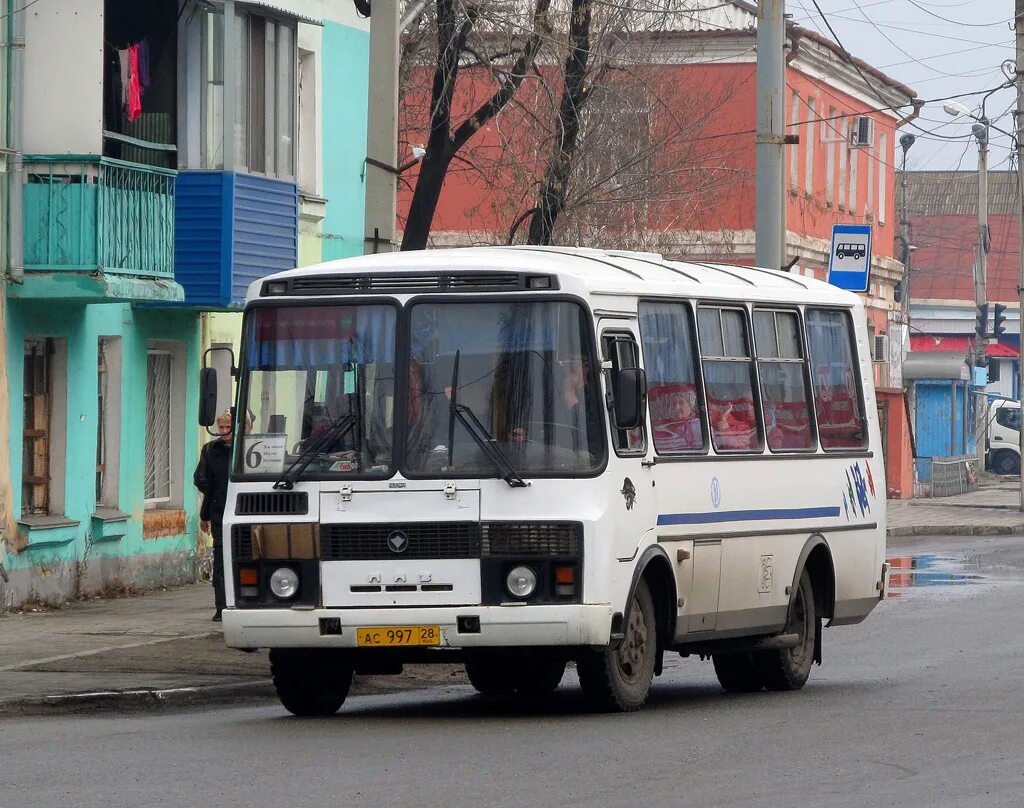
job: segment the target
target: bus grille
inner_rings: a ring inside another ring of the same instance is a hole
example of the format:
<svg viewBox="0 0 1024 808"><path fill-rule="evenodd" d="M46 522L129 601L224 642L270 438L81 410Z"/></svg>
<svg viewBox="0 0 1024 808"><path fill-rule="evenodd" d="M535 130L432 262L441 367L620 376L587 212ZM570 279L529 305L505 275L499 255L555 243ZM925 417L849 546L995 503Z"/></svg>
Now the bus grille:
<svg viewBox="0 0 1024 808"><path fill-rule="evenodd" d="M235 509L236 515L288 515L295 514L300 515L308 513L308 494L304 491L284 491L280 492L256 492L240 493L237 498Z"/></svg>
<svg viewBox="0 0 1024 808"><path fill-rule="evenodd" d="M320 530L322 560L389 560L412 559L463 559L480 557L480 525L474 522L458 523L445 522L437 523L418 523L324 524ZM389 537L400 532L408 539L406 550L397 553L389 544Z"/></svg>
<svg viewBox="0 0 1024 808"><path fill-rule="evenodd" d="M526 522L491 522L482 524L482 556L500 556L567 556L578 557L581 553L583 525L575 522L536 523Z"/></svg>

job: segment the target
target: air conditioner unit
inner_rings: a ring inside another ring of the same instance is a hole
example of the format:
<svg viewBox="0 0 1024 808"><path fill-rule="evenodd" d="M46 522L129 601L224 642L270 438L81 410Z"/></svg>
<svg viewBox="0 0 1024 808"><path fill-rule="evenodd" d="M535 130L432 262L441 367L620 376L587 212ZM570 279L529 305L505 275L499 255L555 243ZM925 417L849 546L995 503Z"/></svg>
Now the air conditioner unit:
<svg viewBox="0 0 1024 808"><path fill-rule="evenodd" d="M888 361L887 335L883 334L874 336L874 343L873 360L876 362L884 362Z"/></svg>
<svg viewBox="0 0 1024 808"><path fill-rule="evenodd" d="M850 142L852 147L869 147L873 145L873 129L874 123L873 119L867 116L859 116L852 119Z"/></svg>

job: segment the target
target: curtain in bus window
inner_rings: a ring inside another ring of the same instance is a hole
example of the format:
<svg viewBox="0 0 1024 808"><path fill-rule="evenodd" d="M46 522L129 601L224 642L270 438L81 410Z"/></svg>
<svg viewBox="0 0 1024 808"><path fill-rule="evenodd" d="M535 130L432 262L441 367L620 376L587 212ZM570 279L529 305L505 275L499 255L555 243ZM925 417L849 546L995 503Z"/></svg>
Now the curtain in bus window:
<svg viewBox="0 0 1024 808"><path fill-rule="evenodd" d="M648 397L655 447L659 453L669 453L701 450L706 447L697 398L698 392L695 379L693 325L688 306L674 303L641 303L639 311L645 367L648 385Z"/></svg>
<svg viewBox="0 0 1024 808"><path fill-rule="evenodd" d="M860 448L866 443L853 350L851 346L852 330L847 312L812 309L807 312L807 328L814 392L815 411L817 416L819 436L822 446L827 449Z"/></svg>
<svg viewBox="0 0 1024 808"><path fill-rule="evenodd" d="M755 345L757 353L765 434L770 450L779 451L811 448L813 444L803 361L799 337L799 318L795 312L757 310L754 314Z"/></svg>
<svg viewBox="0 0 1024 808"><path fill-rule="evenodd" d="M277 369L327 366L350 362L365 363L391 361L394 351L396 313L392 306L311 306L307 307L256 308L247 346L248 365L255 369Z"/></svg>

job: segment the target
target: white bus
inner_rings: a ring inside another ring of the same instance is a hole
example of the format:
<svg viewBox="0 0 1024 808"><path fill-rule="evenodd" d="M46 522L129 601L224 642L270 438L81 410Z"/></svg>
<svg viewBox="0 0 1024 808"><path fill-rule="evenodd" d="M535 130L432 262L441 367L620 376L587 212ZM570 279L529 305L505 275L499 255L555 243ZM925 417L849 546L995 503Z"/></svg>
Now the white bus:
<svg viewBox="0 0 1024 808"><path fill-rule="evenodd" d="M667 653L708 656L727 691L798 690L821 655L821 626L858 623L885 595L885 487L865 316L857 296L806 277L762 269L664 260L659 255L560 248L474 248L365 256L276 274L252 284L245 309L238 385L235 451L225 517L226 643L241 649L268 648L279 699L295 715L327 715L340 709L355 673L399 673L405 663L461 661L477 691L535 696L555 689L573 661L585 695L596 709L630 711L642 706ZM211 422L215 408L216 372L203 370L201 421Z"/></svg>

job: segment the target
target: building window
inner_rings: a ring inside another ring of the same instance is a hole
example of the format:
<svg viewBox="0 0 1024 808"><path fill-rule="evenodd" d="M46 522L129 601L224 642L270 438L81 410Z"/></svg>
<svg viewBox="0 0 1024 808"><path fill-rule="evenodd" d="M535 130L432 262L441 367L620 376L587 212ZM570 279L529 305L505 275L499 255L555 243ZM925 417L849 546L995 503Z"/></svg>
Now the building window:
<svg viewBox="0 0 1024 808"><path fill-rule="evenodd" d="M791 149L786 151L789 157L790 169L790 185L793 190L799 189L799 153L797 149ZM797 92L793 92L791 102L791 122L790 127L793 133L798 133L800 117L800 97Z"/></svg>
<svg viewBox="0 0 1024 808"><path fill-rule="evenodd" d="M190 32L189 53L200 65L191 89L193 95L198 92L194 82L201 83L200 133L189 133L184 164L189 165L196 156L190 144L193 136L198 137L200 167L209 169L240 170L288 179L295 179L298 142L298 56L296 23L237 10L234 18L226 21L221 8L204 12ZM226 87L228 80L235 86Z"/></svg>
<svg viewBox="0 0 1024 808"><path fill-rule="evenodd" d="M859 149L854 148L849 149L850 169L850 174L848 194L848 211L851 213L857 213L858 209L858 179Z"/></svg>
<svg viewBox="0 0 1024 808"><path fill-rule="evenodd" d="M834 203L835 195L836 149L834 145L835 138L834 121L837 113L835 107L829 107L828 121L823 121L822 130L822 141L826 149L827 158L826 199L826 204L831 207Z"/></svg>
<svg viewBox="0 0 1024 808"><path fill-rule="evenodd" d="M814 136L816 124L816 99L810 97L807 102L808 110L806 126L805 169L805 192L808 194L814 194L813 180L814 174L814 160L815 156L814 143Z"/></svg>
<svg viewBox="0 0 1024 808"><path fill-rule="evenodd" d="M98 392L96 475L96 505L102 507L117 508L119 501L119 479L121 400L121 339L117 337L100 337L98 344L97 372Z"/></svg>
<svg viewBox="0 0 1024 808"><path fill-rule="evenodd" d="M890 157L887 151L887 137L884 133L879 136L879 153L882 157L878 162L878 218L879 224L885 224L887 213L887 173L886 175L887 163Z"/></svg>
<svg viewBox="0 0 1024 808"><path fill-rule="evenodd" d="M22 469L22 516L51 515L62 515L64 510L64 481L66 430L66 341L52 338L26 339L24 346L23 408L24 415Z"/></svg>
<svg viewBox="0 0 1024 808"><path fill-rule="evenodd" d="M292 179L295 175L295 152L297 145L297 128L296 113L298 89L297 75L298 59L295 24L238 12L239 55L241 59L239 101L242 106L239 111L238 121L241 149L239 158L251 172Z"/></svg>
<svg viewBox="0 0 1024 808"><path fill-rule="evenodd" d="M145 464L145 498L147 506L170 501L171 437L171 357L168 351L149 351L147 359L146 431Z"/></svg>
<svg viewBox="0 0 1024 808"><path fill-rule="evenodd" d="M147 359L146 414L144 497L147 508L181 508L183 501L184 460L183 449L186 439L184 422L185 394L185 355L183 342L151 341L148 346Z"/></svg>
<svg viewBox="0 0 1024 808"><path fill-rule="evenodd" d="M845 210L847 187L847 159L849 150L849 142L842 134L843 129L846 125L845 120L837 128L837 146L839 154L838 182L836 196L837 205L840 210Z"/></svg>

